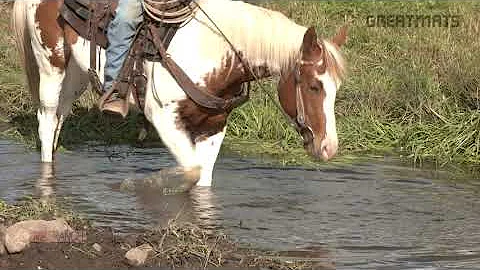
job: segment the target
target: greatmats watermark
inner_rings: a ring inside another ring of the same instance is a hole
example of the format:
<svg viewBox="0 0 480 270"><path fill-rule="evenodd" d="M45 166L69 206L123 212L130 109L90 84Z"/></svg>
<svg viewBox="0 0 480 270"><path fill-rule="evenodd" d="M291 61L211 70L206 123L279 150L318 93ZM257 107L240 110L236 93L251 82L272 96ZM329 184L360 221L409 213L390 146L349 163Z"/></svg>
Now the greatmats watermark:
<svg viewBox="0 0 480 270"><path fill-rule="evenodd" d="M31 242L40 243L87 243L87 232L84 230L72 231L62 232L60 233L54 230L50 231L45 231L40 230L32 232Z"/></svg>
<svg viewBox="0 0 480 270"><path fill-rule="evenodd" d="M462 17L461 15L446 15L440 14L426 15L418 14L414 15L410 14L380 14L378 15L368 15L366 18L366 25L369 27L392 27L390 28L399 27L397 28L404 27L418 28L421 27L444 27L446 28L451 27L451 28L460 26Z"/></svg>

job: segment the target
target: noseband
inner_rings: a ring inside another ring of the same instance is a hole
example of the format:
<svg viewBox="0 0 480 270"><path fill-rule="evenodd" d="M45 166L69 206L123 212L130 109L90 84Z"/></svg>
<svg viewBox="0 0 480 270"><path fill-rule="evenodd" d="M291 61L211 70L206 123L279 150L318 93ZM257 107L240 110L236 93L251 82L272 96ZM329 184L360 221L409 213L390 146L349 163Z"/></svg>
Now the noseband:
<svg viewBox="0 0 480 270"><path fill-rule="evenodd" d="M296 119L290 118L296 129L302 137L305 145L311 144L314 138L314 134L312 128L306 123L305 118L305 111L303 97L302 98L300 83L301 85L300 68L300 62L297 62L295 66L294 73L295 74L294 78L296 97Z"/></svg>

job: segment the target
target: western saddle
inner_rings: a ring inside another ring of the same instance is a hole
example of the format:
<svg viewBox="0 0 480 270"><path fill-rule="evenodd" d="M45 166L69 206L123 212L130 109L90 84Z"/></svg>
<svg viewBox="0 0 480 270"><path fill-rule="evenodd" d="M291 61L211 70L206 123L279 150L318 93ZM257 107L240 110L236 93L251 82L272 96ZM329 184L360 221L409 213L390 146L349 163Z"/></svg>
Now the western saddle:
<svg viewBox="0 0 480 270"><path fill-rule="evenodd" d="M248 100L249 94L249 87L245 87L232 98L226 99L213 95L205 88L194 83L166 52L171 40L180 26L196 12L194 0L144 0L144 20L138 28L136 35L119 75L114 82L111 90L103 94L102 86L96 72L97 58L97 45L105 49L108 45L106 31L108 24L114 16L118 0L65 0L60 10L60 16L81 36L90 41L90 65L89 74L92 87L103 96L99 99L99 106L102 111L106 102L115 91L122 100L121 108L118 112L124 117L128 114L129 106L128 97L133 96L136 104L142 111L144 107L146 78L143 69L144 60L161 62L184 91L197 105L219 113L228 112ZM174 17L156 16L155 15L173 14Z"/></svg>

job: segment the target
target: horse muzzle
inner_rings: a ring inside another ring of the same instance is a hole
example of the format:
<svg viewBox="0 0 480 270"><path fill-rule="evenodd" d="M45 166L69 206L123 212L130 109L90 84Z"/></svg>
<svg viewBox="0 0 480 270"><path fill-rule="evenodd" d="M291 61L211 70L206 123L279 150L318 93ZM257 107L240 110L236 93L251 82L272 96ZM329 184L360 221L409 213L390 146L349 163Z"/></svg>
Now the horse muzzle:
<svg viewBox="0 0 480 270"><path fill-rule="evenodd" d="M331 159L336 155L338 148L338 139L336 138L325 137L322 139L318 139L318 137L312 137L312 139L307 141L305 136L304 138L304 147L311 155L324 161L327 161ZM308 139L309 135L306 135Z"/></svg>

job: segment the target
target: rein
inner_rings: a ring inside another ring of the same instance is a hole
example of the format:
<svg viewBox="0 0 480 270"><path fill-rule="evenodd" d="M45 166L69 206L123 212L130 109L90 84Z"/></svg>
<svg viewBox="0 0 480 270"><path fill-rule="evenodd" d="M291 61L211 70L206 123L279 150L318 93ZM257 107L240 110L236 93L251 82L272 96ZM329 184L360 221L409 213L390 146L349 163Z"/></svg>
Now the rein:
<svg viewBox="0 0 480 270"><path fill-rule="evenodd" d="M193 82L183 70L170 56L166 51L156 30L157 28L152 25L148 25L153 39L153 43L157 48L161 57L161 63L165 68L173 77L190 98L203 107L222 112L227 112L240 105L248 99L248 95L241 94L229 99L224 99L208 92L207 88L198 85Z"/></svg>

